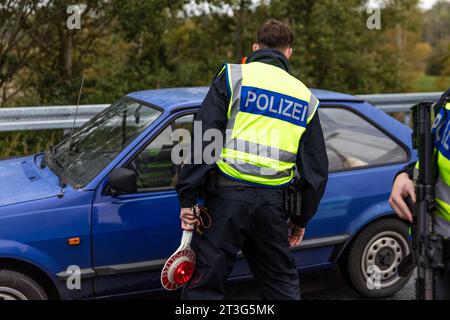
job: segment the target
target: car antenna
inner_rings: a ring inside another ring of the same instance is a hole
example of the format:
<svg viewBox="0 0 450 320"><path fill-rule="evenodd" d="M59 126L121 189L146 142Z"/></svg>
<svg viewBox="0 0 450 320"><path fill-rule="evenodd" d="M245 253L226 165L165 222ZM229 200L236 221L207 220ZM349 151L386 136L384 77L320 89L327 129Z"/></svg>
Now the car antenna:
<svg viewBox="0 0 450 320"><path fill-rule="evenodd" d="M63 163L63 166L69 159L71 143L72 138L75 127L78 114L80 100L84 84L85 76L86 74L87 73L83 72L81 83L76 106L75 114L71 130L70 131L67 150L66 159ZM63 175L61 175L61 187L60 192L57 196L58 198L62 198L64 196L64 192L65 184L63 180ZM62 168L64 174L65 167Z"/></svg>

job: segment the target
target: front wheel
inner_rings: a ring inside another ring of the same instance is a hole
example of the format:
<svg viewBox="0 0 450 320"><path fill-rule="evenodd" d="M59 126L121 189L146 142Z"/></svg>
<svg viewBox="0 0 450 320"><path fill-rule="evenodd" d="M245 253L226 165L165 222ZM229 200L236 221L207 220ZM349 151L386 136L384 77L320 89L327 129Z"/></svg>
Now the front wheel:
<svg viewBox="0 0 450 320"><path fill-rule="evenodd" d="M409 280L411 276L405 277L400 277L398 273L398 267L403 258L410 253L410 245L408 240L408 228L406 224L399 220L394 218L385 218L371 224L358 234L347 250L341 262L341 270L345 278L356 291L363 296L369 298L383 298L388 297L394 294L404 287Z"/></svg>
<svg viewBox="0 0 450 320"><path fill-rule="evenodd" d="M26 275L19 272L14 271L10 270L0 270L0 301L3 300L47 300L47 295L43 288L35 281Z"/></svg>

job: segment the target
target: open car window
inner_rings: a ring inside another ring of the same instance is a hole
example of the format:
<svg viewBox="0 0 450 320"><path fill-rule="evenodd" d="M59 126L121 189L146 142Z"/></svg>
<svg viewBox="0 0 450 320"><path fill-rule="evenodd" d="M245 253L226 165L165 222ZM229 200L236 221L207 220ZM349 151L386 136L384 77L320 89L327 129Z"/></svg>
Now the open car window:
<svg viewBox="0 0 450 320"><path fill-rule="evenodd" d="M321 107L319 110L321 123L325 138L330 172L336 171L349 170L356 168L385 165L396 163L406 162L408 158L407 153L401 145L361 116L345 108L332 107Z"/></svg>
<svg viewBox="0 0 450 320"><path fill-rule="evenodd" d="M173 121L164 129L138 154L128 166L137 172L137 186L139 191L149 189L174 187L177 183L179 170L181 166L173 162L171 157L173 148L180 143L190 145L190 141L178 141L172 137L175 130L180 129L186 129L191 135L192 131L194 115L189 114L179 117Z"/></svg>

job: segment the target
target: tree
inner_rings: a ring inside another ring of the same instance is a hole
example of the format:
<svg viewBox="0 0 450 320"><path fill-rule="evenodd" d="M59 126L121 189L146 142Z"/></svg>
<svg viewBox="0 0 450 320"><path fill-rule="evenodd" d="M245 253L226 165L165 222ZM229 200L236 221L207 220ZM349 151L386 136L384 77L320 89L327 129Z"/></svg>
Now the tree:
<svg viewBox="0 0 450 320"><path fill-rule="evenodd" d="M177 26L182 18L179 16L184 4L187 4L187 0L174 0L144 1L133 0L129 1L111 1L112 14L118 22L114 30L118 36L122 37L129 45L127 52L127 57L124 66L116 73L116 77L111 84L113 86L121 85L118 82L125 84L120 88L126 91L153 88L157 88L170 85L170 80L175 78L168 66L167 60L170 48L167 48L164 43L165 39L170 31ZM177 63L183 63L182 60Z"/></svg>
<svg viewBox="0 0 450 320"><path fill-rule="evenodd" d="M80 29L69 29L66 22L70 16L66 9L73 3L68 0L54 0L48 2L35 14L36 18L47 22L39 27L36 32L40 42L36 49L43 53L33 66L33 86L36 91L39 104L73 104L76 98L81 77L83 72L89 72L87 79L85 92L94 91L92 87L103 73L92 73L88 71L94 68L99 60L111 61L111 49L113 45L111 39L111 33L113 20L106 16L109 10L104 1L90 1L81 13L80 21L81 21Z"/></svg>
<svg viewBox="0 0 450 320"><path fill-rule="evenodd" d="M6 0L1 4L0 11L0 107L4 106L8 100L19 94L23 94L29 83L30 75L24 71L27 67L31 66L40 53L34 50L37 43L33 33L34 28L38 26L39 20L34 18L32 15L38 9L39 1L22 1Z"/></svg>
<svg viewBox="0 0 450 320"><path fill-rule="evenodd" d="M335 1L331 0L284 1L280 0L272 2L273 15L284 17L288 17L296 32L296 40L292 62L294 69L294 74L311 86L353 93L372 92L379 92L403 89L403 80L401 76L399 53L398 47L393 42L391 29L394 28L388 23L389 17L403 10L410 11L415 10L416 1L411 1L412 6L395 8L396 0L385 3L382 15L382 30L369 30L366 25L369 15L365 12L370 1L348 0ZM404 19L410 19L410 15L405 15Z"/></svg>
<svg viewBox="0 0 450 320"><path fill-rule="evenodd" d="M448 41L450 38L450 2L447 0L438 0L431 9L424 13L424 25L423 32L424 40L428 42L433 48L443 41Z"/></svg>
<svg viewBox="0 0 450 320"><path fill-rule="evenodd" d="M427 73L433 75L443 75L448 65L447 55L448 56L450 41L450 2L442 0L440 0L429 10L424 15L424 24L423 37L432 47L433 51L427 67Z"/></svg>

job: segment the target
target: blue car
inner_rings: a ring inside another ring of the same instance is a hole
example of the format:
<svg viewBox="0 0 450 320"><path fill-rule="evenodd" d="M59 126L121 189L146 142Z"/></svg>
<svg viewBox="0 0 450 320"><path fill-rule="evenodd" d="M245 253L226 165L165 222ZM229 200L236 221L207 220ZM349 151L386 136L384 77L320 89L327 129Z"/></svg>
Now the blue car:
<svg viewBox="0 0 450 320"><path fill-rule="evenodd" d="M160 272L165 261L179 245L181 235L177 195L174 189L180 167L170 160L173 147L190 144L188 139L173 140L173 132L178 129L192 130L194 116L207 92L207 88L177 88L130 93L97 115L46 153L0 161L0 299L88 299L161 293ZM330 166L329 182L318 212L308 226L305 238L299 247L292 250L300 272L329 268L338 264L350 285L364 297L379 298L390 296L402 288L409 279L399 277L397 267L403 257L409 253L408 226L396 218L387 202L395 172L415 158L410 141L411 129L357 97L323 90L312 90L321 102L319 112L325 136ZM252 277L244 259L239 259L230 279Z"/></svg>

